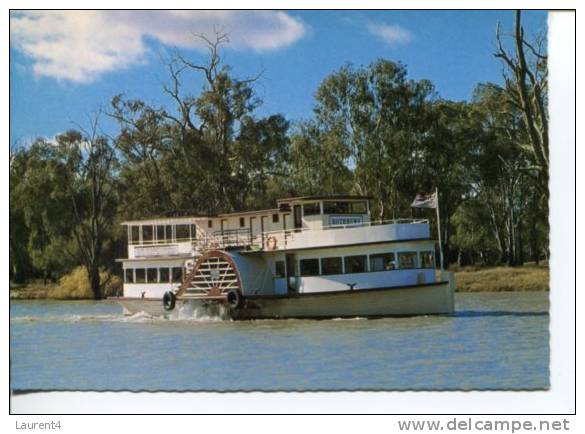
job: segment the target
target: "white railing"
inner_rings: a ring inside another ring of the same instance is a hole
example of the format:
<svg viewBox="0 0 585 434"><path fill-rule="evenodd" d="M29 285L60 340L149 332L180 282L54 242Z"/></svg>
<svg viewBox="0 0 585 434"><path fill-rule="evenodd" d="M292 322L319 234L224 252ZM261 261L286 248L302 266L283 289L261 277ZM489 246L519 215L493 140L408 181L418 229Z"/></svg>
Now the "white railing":
<svg viewBox="0 0 585 434"><path fill-rule="evenodd" d="M235 229L231 230L218 231L210 234L208 233L202 233L197 239L193 240L193 244L197 250L203 251L208 250L232 248L252 246L254 237L249 229Z"/></svg>
<svg viewBox="0 0 585 434"><path fill-rule="evenodd" d="M194 247L200 251L230 248L253 248L265 250L280 250L292 248L314 247L324 245L354 244L390 240L429 238L428 219L395 219L381 221L364 222L341 225L330 225L319 228L304 228L270 231L254 234L248 229L231 230L209 234L203 234L193 241Z"/></svg>

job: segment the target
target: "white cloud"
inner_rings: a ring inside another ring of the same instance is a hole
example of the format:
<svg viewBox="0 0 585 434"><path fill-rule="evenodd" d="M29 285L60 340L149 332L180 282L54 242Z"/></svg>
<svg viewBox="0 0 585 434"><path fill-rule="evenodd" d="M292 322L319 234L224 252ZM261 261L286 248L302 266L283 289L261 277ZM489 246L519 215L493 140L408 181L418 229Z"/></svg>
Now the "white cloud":
<svg viewBox="0 0 585 434"><path fill-rule="evenodd" d="M308 30L302 21L283 12L269 11L25 11L12 13L10 19L10 44L31 59L34 73L39 76L45 76L81 83L92 81L106 73L146 62L146 56L150 50L146 38L152 38L165 45L187 49L201 49L205 46L194 34L213 35L216 28L229 33L230 48L242 50L248 49L260 52L282 48L292 44L301 38Z"/></svg>
<svg viewBox="0 0 585 434"><path fill-rule="evenodd" d="M391 25L383 23L369 22L366 25L369 32L381 39L389 45L406 44L413 40L413 36L411 32L404 28L398 25Z"/></svg>

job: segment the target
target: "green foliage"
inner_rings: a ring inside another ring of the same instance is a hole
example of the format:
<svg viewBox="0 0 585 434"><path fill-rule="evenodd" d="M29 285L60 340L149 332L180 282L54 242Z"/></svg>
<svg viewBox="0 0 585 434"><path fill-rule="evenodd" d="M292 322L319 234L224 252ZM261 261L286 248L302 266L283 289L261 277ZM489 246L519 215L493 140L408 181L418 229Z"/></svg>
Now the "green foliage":
<svg viewBox="0 0 585 434"><path fill-rule="evenodd" d="M87 271L84 267L76 267L70 272L60 278L58 287L51 290L48 295L49 298L60 299L84 299L93 298L93 293L90 280ZM107 271L103 269L99 272L100 285L103 289L102 293L104 297L118 295L121 293L121 288L122 282L120 277L112 275Z"/></svg>
<svg viewBox="0 0 585 434"><path fill-rule="evenodd" d="M439 189L442 235L447 263L520 265L528 259L537 262L548 257L547 157L548 140L533 133L547 131L547 119L539 108L547 103L545 57L535 63L540 81L529 86L528 95L533 97L532 118L526 118L518 81L527 75L513 73L503 87L488 83L478 84L470 103L441 100L428 80L411 80L403 64L381 58L361 68L348 64L326 77L316 91L313 117L292 125L282 114L258 115L262 102L254 90L261 76L240 79L221 61L220 52L228 37L218 33L215 40L207 40L209 57L195 61L177 55L167 63L169 78L163 89L172 104L159 108L121 94L112 98L110 116L119 123L119 132L113 139L99 135L96 120L88 131L68 131L51 141L40 138L28 147L10 151L10 278L16 282L40 276L45 282L65 275L55 296L70 298L101 297L117 292L107 281L120 284L119 280L103 276L105 266L111 275L115 258L125 255L125 235L119 223L125 219L186 214L195 215L273 207L275 198L293 195L352 193L372 196L372 218L381 219L416 216L430 218L434 226L434 210L411 210L410 205L415 194ZM197 77L204 79L202 88L189 87Z"/></svg>

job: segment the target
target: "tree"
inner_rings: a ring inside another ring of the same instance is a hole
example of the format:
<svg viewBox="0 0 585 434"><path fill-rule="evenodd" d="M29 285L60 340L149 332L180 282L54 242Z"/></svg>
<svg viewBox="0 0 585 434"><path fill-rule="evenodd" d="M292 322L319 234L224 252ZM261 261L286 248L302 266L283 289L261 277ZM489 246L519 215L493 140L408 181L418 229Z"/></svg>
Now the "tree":
<svg viewBox="0 0 585 434"><path fill-rule="evenodd" d="M217 33L214 41L200 34L208 48L208 57L202 62L187 59L178 52L167 64L170 82L162 86L174 105L172 109L151 107L139 100L125 100L121 95L114 98L112 116L119 121L121 129L119 144L124 165L121 177L128 199L147 201L157 198L156 204L146 205L142 210L152 215L170 213L213 213L246 209L251 204L265 203L266 181L271 177L284 175L281 168L288 152L288 121L281 115L258 117L254 114L262 102L255 94L254 85L261 75L244 79L237 79L221 58L221 46L230 41L225 34ZM205 85L197 95L185 90L184 82L202 76ZM145 173L149 173L148 180L141 180Z"/></svg>
<svg viewBox="0 0 585 434"><path fill-rule="evenodd" d="M27 148L21 148L12 154L10 169L10 220L11 238L10 259L14 274L22 279L22 274L28 271L27 277L40 274L46 282L68 269L76 260L64 252L69 245L69 237L71 229L71 207L67 199L67 193L62 179L63 169L56 161L57 147L43 139L37 139Z"/></svg>
<svg viewBox="0 0 585 434"><path fill-rule="evenodd" d="M325 79L316 92L315 119L322 136L337 144L337 151L344 159L345 166L353 168L354 192L374 197L374 214L380 219L398 216L400 212L407 209L417 188L411 182L420 168L417 157L429 124L429 119L425 107L434 97L434 90L430 82L408 80L406 68L400 64L381 59L364 68L354 69L353 65L347 65Z"/></svg>
<svg viewBox="0 0 585 434"><path fill-rule="evenodd" d="M115 206L116 186L115 175L117 162L114 148L107 137L98 134L97 118L92 121L90 132L70 131L57 137L56 164L61 168L61 181L65 187L67 198L67 205L71 207L71 235L75 243L78 259L86 269L94 299L102 298L102 286L107 282L100 282L100 268L103 264L105 245L112 229Z"/></svg>
<svg viewBox="0 0 585 434"><path fill-rule="evenodd" d="M545 199L548 199L549 157L548 118L548 98L547 94L548 82L547 55L545 54L546 40L545 36L539 36L532 43L526 40L524 30L521 24L521 10L515 12L514 44L515 50L514 54L509 53L502 44L499 25L496 34L497 46L496 57L502 59L508 70L504 74L506 85L506 93L510 104L522 114L521 118L526 134L517 137L518 145L529 151L532 164L526 171L529 175L534 177L537 185Z"/></svg>

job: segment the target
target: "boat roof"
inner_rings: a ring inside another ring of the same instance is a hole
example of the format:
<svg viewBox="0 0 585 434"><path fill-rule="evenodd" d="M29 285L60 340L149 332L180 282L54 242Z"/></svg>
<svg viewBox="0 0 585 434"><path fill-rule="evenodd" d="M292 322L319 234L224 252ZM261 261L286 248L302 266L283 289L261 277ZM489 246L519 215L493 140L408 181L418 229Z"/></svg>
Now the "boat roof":
<svg viewBox="0 0 585 434"><path fill-rule="evenodd" d="M213 214L215 215L198 215L174 217L166 216L124 221L120 225L158 224L188 224L194 222L207 220L217 218L266 214L279 213L287 213L291 211L276 208L256 210ZM340 194L324 195L300 196L278 199L277 200L278 205L289 202L306 201L331 200L371 200L372 196Z"/></svg>
<svg viewBox="0 0 585 434"><path fill-rule="evenodd" d="M277 200L277 203L297 201L326 200L371 200L372 196L357 195L339 194L335 194L333 195L323 195L303 196L299 196L280 199Z"/></svg>
<svg viewBox="0 0 585 434"><path fill-rule="evenodd" d="M247 211L223 213L212 215L199 215L175 217L152 217L144 219L124 221L120 225L132 225L153 223L154 224L186 224L194 222L209 220L215 218L242 216L265 214L269 214L283 212L277 208Z"/></svg>

